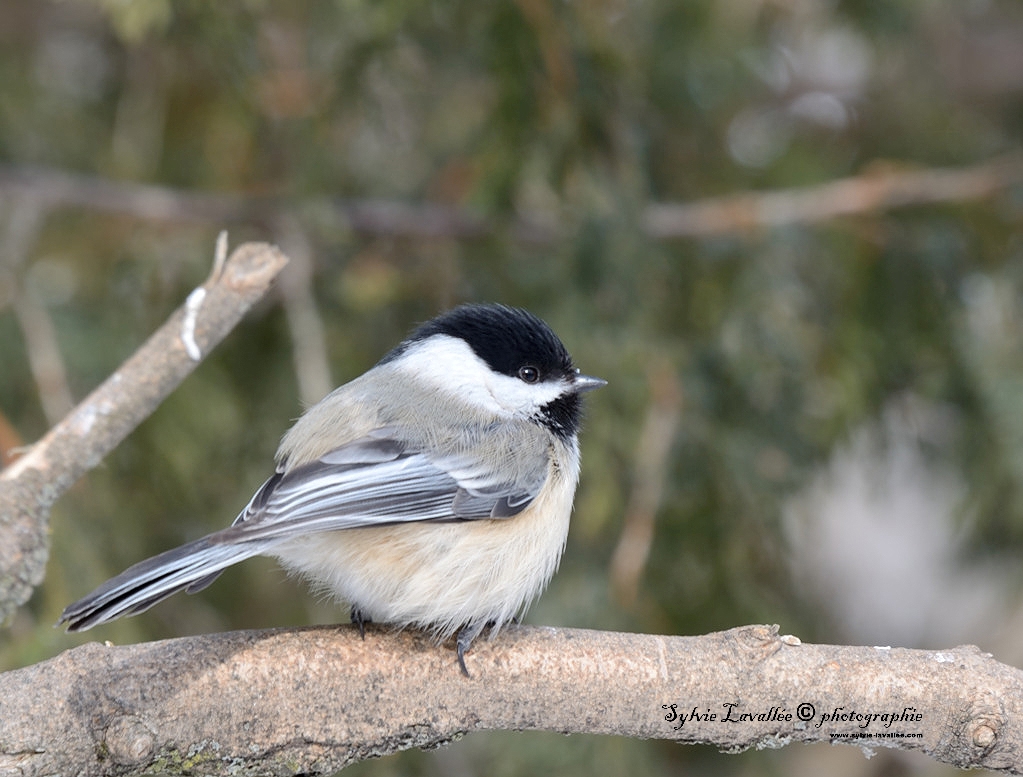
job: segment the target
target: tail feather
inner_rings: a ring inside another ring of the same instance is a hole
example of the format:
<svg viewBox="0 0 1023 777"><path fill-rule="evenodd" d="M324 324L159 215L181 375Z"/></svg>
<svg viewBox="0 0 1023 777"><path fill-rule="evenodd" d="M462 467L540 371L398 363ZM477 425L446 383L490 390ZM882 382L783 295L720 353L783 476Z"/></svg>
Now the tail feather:
<svg viewBox="0 0 1023 777"><path fill-rule="evenodd" d="M267 550L274 542L220 542L217 534L213 534L137 563L103 584L85 597L69 605L61 615L57 625L66 624L69 632L82 631L123 616L141 613L161 601L182 590L193 593L209 585L226 568L238 562Z"/></svg>

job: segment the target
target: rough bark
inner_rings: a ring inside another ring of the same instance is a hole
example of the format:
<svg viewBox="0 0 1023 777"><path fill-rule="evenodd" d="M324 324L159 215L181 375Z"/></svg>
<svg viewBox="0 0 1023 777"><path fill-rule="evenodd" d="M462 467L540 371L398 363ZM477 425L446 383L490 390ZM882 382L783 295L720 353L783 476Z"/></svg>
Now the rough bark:
<svg viewBox="0 0 1023 777"><path fill-rule="evenodd" d="M414 747L435 747L473 731L495 729L607 734L711 744L726 751L783 746L793 742L841 742L868 748L918 749L949 765L1023 772L1023 673L969 646L940 651L802 644L768 626L750 626L698 637L661 636L517 626L475 646L467 658L471 677L460 674L451 646L436 646L418 633L369 629L364 642L352 626L307 629L235 632L119 647L91 643L39 664L0 675L0 775L188 773L197 774L328 774L354 761Z"/></svg>

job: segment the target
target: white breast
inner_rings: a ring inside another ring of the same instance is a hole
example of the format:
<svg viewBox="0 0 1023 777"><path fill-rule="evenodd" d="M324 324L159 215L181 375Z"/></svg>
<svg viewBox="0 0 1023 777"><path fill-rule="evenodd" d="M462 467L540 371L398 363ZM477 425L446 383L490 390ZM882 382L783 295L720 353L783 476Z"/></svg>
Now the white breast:
<svg viewBox="0 0 1023 777"><path fill-rule="evenodd" d="M551 457L549 484L526 510L511 518L443 523L402 524L331 532L300 537L274 549L273 553L285 567L308 578L316 586L360 610L375 622L426 628L443 640L468 623L493 622L493 632L518 614L542 592L557 568L565 545L578 473L578 456L559 445L561 455Z"/></svg>

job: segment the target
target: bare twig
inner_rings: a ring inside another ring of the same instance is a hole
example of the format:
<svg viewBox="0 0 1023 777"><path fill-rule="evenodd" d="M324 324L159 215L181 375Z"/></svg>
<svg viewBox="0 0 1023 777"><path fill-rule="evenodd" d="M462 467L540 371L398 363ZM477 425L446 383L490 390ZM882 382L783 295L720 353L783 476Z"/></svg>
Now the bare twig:
<svg viewBox="0 0 1023 777"><path fill-rule="evenodd" d="M21 290L13 300L13 309L25 342L25 348L31 371L35 380L44 414L48 423L55 424L69 412L74 405L62 354L60 350L55 326L45 307L36 300L30 290Z"/></svg>
<svg viewBox="0 0 1023 777"><path fill-rule="evenodd" d="M75 207L87 210L105 212L159 222L233 223L257 217L260 210L257 202L239 196L215 194L118 181L42 167L12 167L0 168L0 192L19 198L35 198L50 208Z"/></svg>
<svg viewBox="0 0 1023 777"><path fill-rule="evenodd" d="M291 260L288 271L281 276L280 290L292 344L293 361L301 400L306 407L322 398L333 388L324 327L313 291L314 275L313 250L298 220L291 214L285 214L278 222L278 243L284 246Z"/></svg>
<svg viewBox="0 0 1023 777"><path fill-rule="evenodd" d="M234 224L242 222L270 224L281 210L294 205L293 201L270 197L216 194L152 185L124 182L36 167L0 167L0 194L36 198L51 208L73 207L160 222ZM489 221L462 209L441 205L410 205L393 201L314 198L299 202L300 209L330 213L335 224L346 226L354 232L386 236L475 238L488 235L495 229ZM544 242L543 227L524 222L516 228L519 237Z"/></svg>
<svg viewBox="0 0 1023 777"><path fill-rule="evenodd" d="M197 365L185 346L189 329L183 326L191 312L183 307L108 379L24 455L0 473L0 620L28 598L33 587L41 581L48 552L47 517L50 506L78 477L91 468L132 431ZM201 354L208 353L264 293L288 259L276 248L263 244L245 244L235 251L217 276L204 283L202 298L195 304L192 337Z"/></svg>
<svg viewBox="0 0 1023 777"><path fill-rule="evenodd" d="M25 776L57 774L102 775L160 772L219 774L329 774L351 762L415 747L436 746L471 731L494 729L610 734L711 744L728 751L801 742L825 742L919 750L944 763L1023 773L1023 673L971 647L934 651L802 644L768 626L751 626L699 637L658 636L533 627L509 627L495 641L478 643L469 656L470 679L458 672L453 652L417 634L370 629L364 642L354 627L237 632L119 647L88 644L39 664L0 675L0 773Z"/></svg>
<svg viewBox="0 0 1023 777"><path fill-rule="evenodd" d="M547 245L561 237L570 226L551 221L548 214L523 213L508 225L461 208L434 204L411 204L382 200L347 200L316 198L296 202L266 197L219 195L156 186L113 181L43 168L0 167L0 194L36 197L51 207L77 207L157 221L213 223L255 222L269 224L280 210L330 213L332 221L360 234L415 238L479 239L504 228L514 241ZM1023 182L1023 156L1012 154L969 167L920 170L876 167L862 174L819 185L764 192L748 192L725 197L684 203L653 203L645 209L640 223L651 239L707 237L794 224L810 224L847 215L882 211L912 205L983 199Z"/></svg>
<svg viewBox="0 0 1023 777"><path fill-rule="evenodd" d="M771 192L747 193L685 204L657 204L647 207L643 224L648 235L657 239L700 237L801 223L816 223L842 216L888 210L904 206L981 199L1023 182L1023 157L1014 154L971 167L956 169L930 169L924 170L878 169L864 174L819 185Z"/></svg>
<svg viewBox="0 0 1023 777"><path fill-rule="evenodd" d="M9 213L3 241L2 275L10 288L10 301L23 336L30 368L34 378L45 417L51 425L60 420L74 405L53 321L45 307L22 281L22 270L44 224L49 209L36 197L15 199Z"/></svg>
<svg viewBox="0 0 1023 777"><path fill-rule="evenodd" d="M4 272L15 273L20 270L37 239L48 212L48 206L33 191L27 191L24 196L9 198L0 204L12 203L4 230L2 245Z"/></svg>
<svg viewBox="0 0 1023 777"><path fill-rule="evenodd" d="M627 608L634 603L639 589L639 583L649 555L655 532L655 520L663 499L671 448L675 438L681 412L682 394L678 379L670 365L661 363L651 370L648 379L651 389L651 399L637 445L633 485L619 540L611 559L610 574L611 586L617 600Z"/></svg>

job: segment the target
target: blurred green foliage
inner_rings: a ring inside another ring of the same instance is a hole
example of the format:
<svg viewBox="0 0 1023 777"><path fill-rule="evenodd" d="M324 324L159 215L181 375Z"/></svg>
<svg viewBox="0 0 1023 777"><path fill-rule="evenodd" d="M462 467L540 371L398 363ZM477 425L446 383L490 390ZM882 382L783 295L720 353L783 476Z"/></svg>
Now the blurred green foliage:
<svg viewBox="0 0 1023 777"><path fill-rule="evenodd" d="M1023 544L1023 238L1023 189L958 204L868 212L823 223L656 241L642 227L646 204L820 183L866 171L965 166L1018 148L1023 118L1023 6L1006 0L866 3L498 0L494 2L142 2L6 0L0 14L0 165L58 169L108 179L268 200L281 210L231 224L231 243L266 238L294 251L296 229L313 260L315 311L324 328L334 380L344 382L368 368L415 323L463 300L495 300L528 307L552 323L584 371L607 378L610 387L588 398L583 478L563 569L528 618L532 623L694 634L752 622L773 622L807 639L844 639L840 614L801 592L791 572L785 509L856 430L877 422L892 401L908 395L948 411L955 433L933 453L964 478L966 498L955 509L969 558L992 564L1017 558ZM259 559L232 570L199 597L178 596L143 616L72 638L50 628L63 606L131 563L227 524L268 472L278 437L301 410L288 321L276 296L261 305L144 425L57 505L47 583L0 636L0 667L38 661L84 639L140 640L214 630L337 621L343 614ZM220 223L193 218L146 219L86 206L46 210L22 257L11 249L25 197L0 186L0 410L27 442L47 428L14 298L29 293L51 316L72 395L80 399L120 363L205 276ZM411 753L351 770L360 773L667 773L683 766L739 773L783 761L612 739L512 734L472 737L440 754ZM682 410L669 452L651 552L632 599L612 596L611 560L636 483L640 430L665 380L677 388ZM355 230L331 205L344 200L448 205L490 220L485 236L406 237ZM1011 592L1019 581L1011 570L999 580ZM984 647L994 632L967 637Z"/></svg>

